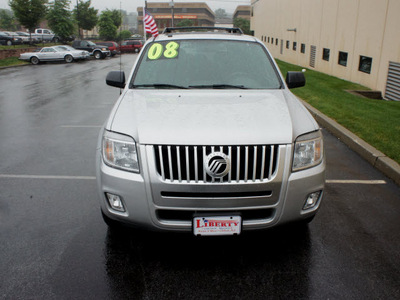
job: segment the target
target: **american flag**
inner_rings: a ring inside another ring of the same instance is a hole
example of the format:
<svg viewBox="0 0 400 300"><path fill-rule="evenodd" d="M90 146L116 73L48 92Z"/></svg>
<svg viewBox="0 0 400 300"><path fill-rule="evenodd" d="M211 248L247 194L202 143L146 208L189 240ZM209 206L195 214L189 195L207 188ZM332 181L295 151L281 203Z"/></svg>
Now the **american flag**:
<svg viewBox="0 0 400 300"><path fill-rule="evenodd" d="M157 37L158 35L158 28L156 23L154 19L150 13L145 8L145 15L144 20L145 28L146 32L152 34L153 37Z"/></svg>

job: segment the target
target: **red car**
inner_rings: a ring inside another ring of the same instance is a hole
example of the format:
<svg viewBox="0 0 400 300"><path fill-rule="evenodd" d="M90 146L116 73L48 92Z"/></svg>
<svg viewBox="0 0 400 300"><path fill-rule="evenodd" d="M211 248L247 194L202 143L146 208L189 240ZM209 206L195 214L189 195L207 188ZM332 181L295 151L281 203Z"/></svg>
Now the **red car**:
<svg viewBox="0 0 400 300"><path fill-rule="evenodd" d="M143 46L143 43L139 40L126 40L124 41L123 41L120 47L122 53L123 52L132 52L139 53Z"/></svg>
<svg viewBox="0 0 400 300"><path fill-rule="evenodd" d="M116 42L110 41L106 41L102 42L97 42L96 45L100 45L107 46L109 49L111 53L111 56L113 56L117 54L120 54L120 47Z"/></svg>

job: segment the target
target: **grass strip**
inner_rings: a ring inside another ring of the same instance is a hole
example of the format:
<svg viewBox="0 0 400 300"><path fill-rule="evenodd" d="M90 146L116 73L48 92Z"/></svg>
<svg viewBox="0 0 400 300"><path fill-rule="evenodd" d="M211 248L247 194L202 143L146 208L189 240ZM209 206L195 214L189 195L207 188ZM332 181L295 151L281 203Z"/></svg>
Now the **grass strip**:
<svg viewBox="0 0 400 300"><path fill-rule="evenodd" d="M307 83L305 87L291 90L294 94L301 98L320 111L351 131L371 145L379 150L398 163L400 163L400 102L370 99L351 94L346 90L369 90L366 87L328 75L313 70L307 69L305 74ZM287 71L299 71L303 69L302 67L293 65L282 61L276 60L285 78Z"/></svg>
<svg viewBox="0 0 400 300"><path fill-rule="evenodd" d="M4 67L11 66L27 64L29 63L27 62L19 60L17 57L8 57L10 58L0 59L0 67Z"/></svg>

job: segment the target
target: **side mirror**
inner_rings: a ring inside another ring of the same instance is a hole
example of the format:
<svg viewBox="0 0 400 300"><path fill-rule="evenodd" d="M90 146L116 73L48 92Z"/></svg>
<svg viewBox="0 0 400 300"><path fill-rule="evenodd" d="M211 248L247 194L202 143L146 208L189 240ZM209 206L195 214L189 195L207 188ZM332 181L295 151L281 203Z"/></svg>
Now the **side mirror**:
<svg viewBox="0 0 400 300"><path fill-rule="evenodd" d="M106 79L106 84L114 87L123 88L125 87L125 73L122 71L112 71L108 73Z"/></svg>
<svg viewBox="0 0 400 300"><path fill-rule="evenodd" d="M305 86L306 80L303 72L299 72L289 71L287 73L286 79L286 83L289 89Z"/></svg>

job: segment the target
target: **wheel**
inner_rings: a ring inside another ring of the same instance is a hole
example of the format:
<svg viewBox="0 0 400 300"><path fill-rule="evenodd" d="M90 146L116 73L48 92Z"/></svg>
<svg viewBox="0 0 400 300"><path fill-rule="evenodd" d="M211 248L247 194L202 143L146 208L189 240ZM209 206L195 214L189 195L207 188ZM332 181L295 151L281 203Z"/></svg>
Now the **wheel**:
<svg viewBox="0 0 400 300"><path fill-rule="evenodd" d="M9 46L13 45L12 44L12 41L8 40L6 44Z"/></svg>
<svg viewBox="0 0 400 300"><path fill-rule="evenodd" d="M36 57L32 57L30 60L30 62L34 65L35 65L39 64L40 60Z"/></svg>
<svg viewBox="0 0 400 300"><path fill-rule="evenodd" d="M102 53L99 51L95 51L94 54L94 58L97 59L101 59L102 57Z"/></svg>
<svg viewBox="0 0 400 300"><path fill-rule="evenodd" d="M140 52L138 51L140 50L136 48L134 51L136 53Z"/></svg>
<svg viewBox="0 0 400 300"><path fill-rule="evenodd" d="M66 63L69 63L73 62L74 59L73 58L71 55L66 55L64 59Z"/></svg>

